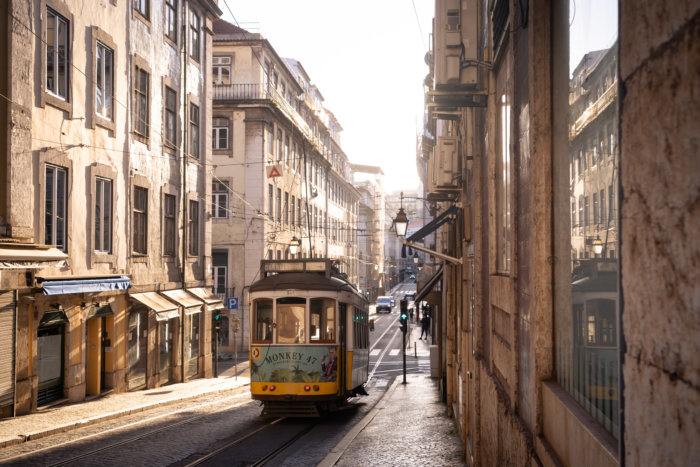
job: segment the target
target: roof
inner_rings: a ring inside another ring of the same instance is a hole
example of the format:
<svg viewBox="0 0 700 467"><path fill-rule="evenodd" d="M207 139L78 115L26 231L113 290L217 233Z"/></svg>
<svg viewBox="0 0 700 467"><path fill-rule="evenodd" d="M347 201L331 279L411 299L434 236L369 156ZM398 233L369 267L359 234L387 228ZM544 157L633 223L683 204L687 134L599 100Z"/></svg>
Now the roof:
<svg viewBox="0 0 700 467"><path fill-rule="evenodd" d="M282 273L266 277L254 283L250 287L250 292L263 291L290 290L288 289L305 290L314 290L333 291L337 292L346 291L356 294L358 292L348 282L337 277L333 276L329 278L321 273L301 273L294 272L290 273Z"/></svg>

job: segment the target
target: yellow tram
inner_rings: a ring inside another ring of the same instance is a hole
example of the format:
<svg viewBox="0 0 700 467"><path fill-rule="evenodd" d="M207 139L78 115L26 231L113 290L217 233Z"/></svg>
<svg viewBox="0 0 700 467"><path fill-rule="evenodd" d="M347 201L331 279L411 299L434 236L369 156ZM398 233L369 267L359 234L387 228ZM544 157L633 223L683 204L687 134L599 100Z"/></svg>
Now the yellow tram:
<svg viewBox="0 0 700 467"><path fill-rule="evenodd" d="M331 410L345 404L348 398L366 394L363 387L367 380L369 359L369 322L368 302L344 276L338 273L334 262L328 259L300 259L261 261L261 279L250 286L251 334L250 360L251 392L252 398L264 402L263 414L295 416L318 416L320 410Z"/></svg>

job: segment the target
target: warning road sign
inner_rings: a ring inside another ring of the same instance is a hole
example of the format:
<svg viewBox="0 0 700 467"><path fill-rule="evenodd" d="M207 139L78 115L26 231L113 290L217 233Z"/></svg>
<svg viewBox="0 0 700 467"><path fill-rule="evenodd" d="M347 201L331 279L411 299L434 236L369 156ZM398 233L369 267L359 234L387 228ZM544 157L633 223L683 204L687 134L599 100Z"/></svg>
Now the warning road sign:
<svg viewBox="0 0 700 467"><path fill-rule="evenodd" d="M269 168L268 173L268 178L280 177L282 175L281 173L281 169L278 165L274 165Z"/></svg>

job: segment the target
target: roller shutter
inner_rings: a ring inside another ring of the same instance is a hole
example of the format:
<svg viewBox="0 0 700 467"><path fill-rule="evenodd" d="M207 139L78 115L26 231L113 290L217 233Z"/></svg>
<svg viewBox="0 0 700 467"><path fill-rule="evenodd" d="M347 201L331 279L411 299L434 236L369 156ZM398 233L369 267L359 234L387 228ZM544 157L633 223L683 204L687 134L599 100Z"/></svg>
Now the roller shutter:
<svg viewBox="0 0 700 467"><path fill-rule="evenodd" d="M15 364L14 366L15 344L15 306L14 291L0 292L0 408L14 403Z"/></svg>

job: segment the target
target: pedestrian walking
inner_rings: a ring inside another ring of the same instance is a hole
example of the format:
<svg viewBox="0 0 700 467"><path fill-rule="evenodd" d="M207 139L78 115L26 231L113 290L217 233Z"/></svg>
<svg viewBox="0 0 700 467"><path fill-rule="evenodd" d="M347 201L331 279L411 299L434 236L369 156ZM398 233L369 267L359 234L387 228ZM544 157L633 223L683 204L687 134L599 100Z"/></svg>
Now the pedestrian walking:
<svg viewBox="0 0 700 467"><path fill-rule="evenodd" d="M425 335L426 339L428 341L430 324L430 319L426 313L424 313L422 318L421 321L421 335L419 339L421 340L423 339L423 335Z"/></svg>

